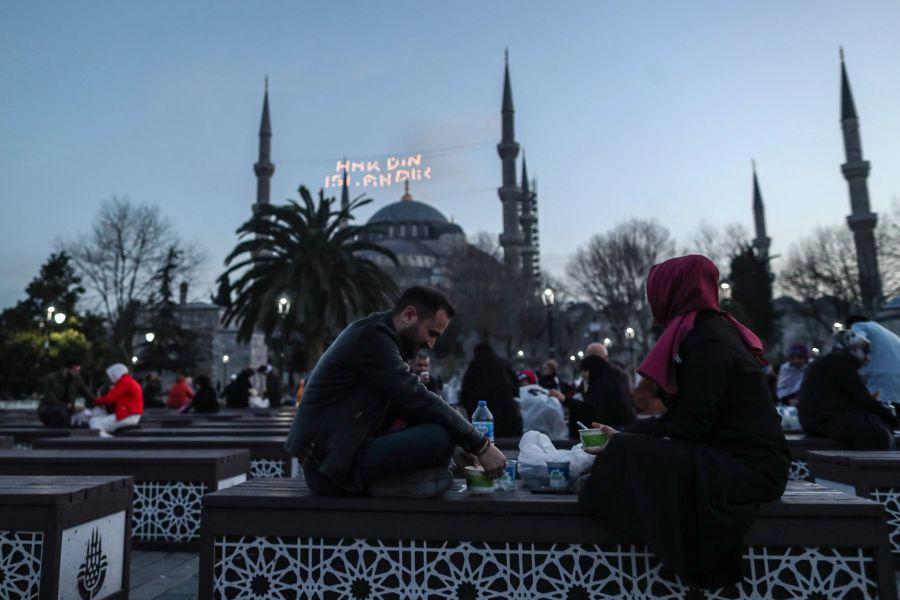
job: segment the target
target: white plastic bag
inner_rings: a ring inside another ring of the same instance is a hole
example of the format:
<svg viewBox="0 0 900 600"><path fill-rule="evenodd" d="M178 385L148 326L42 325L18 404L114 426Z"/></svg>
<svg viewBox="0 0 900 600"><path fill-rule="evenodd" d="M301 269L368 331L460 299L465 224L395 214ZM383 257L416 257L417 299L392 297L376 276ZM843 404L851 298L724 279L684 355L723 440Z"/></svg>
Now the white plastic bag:
<svg viewBox="0 0 900 600"><path fill-rule="evenodd" d="M549 475L546 464L549 461L569 461L570 480L573 481L590 470L594 457L584 452L580 443L569 450L557 450L548 436L537 431L528 431L522 437L519 444L518 471L526 487L540 487L549 484Z"/></svg>
<svg viewBox="0 0 900 600"><path fill-rule="evenodd" d="M559 401L548 394L546 390L537 385L528 385L519 388L519 399L524 431L536 430L547 435L552 439L564 439L568 437L568 428L566 424L562 406Z"/></svg>

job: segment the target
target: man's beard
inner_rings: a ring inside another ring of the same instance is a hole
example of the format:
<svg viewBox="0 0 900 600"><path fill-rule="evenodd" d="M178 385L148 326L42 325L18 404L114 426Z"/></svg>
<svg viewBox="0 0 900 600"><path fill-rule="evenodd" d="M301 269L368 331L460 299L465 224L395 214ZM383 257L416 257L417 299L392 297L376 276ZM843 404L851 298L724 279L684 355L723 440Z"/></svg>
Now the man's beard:
<svg viewBox="0 0 900 600"><path fill-rule="evenodd" d="M398 331L398 337L401 355L403 359L408 361L415 356L418 349L416 340L417 328L414 324Z"/></svg>

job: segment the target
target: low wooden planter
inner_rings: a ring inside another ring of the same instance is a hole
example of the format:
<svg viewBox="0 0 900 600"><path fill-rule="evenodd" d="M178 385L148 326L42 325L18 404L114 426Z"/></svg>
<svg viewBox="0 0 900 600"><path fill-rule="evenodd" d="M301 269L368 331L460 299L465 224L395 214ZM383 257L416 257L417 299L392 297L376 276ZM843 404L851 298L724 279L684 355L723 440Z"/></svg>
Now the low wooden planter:
<svg viewBox="0 0 900 600"><path fill-rule="evenodd" d="M94 599L123 599L128 597L131 542L131 522L133 481L130 477L108 476L0 476L0 599L32 598L69 600Z"/></svg>
<svg viewBox="0 0 900 600"><path fill-rule="evenodd" d="M817 483L830 488L876 501L884 506L889 529L892 552L900 563L900 452L858 451L842 451L817 451L809 453L809 465Z"/></svg>
<svg viewBox="0 0 900 600"><path fill-rule="evenodd" d="M0 450L0 475L112 475L131 476L134 480L134 507L132 532L135 548L174 550L198 548L201 502L204 494L222 489L245 481L249 466L249 453L245 450L197 450L32 450L27 452Z"/></svg>
<svg viewBox="0 0 900 600"><path fill-rule="evenodd" d="M667 576L655 556L635 540L618 538L597 520L580 512L573 496L539 495L523 490L476 497L451 490L441 498L429 500L319 497L310 494L301 478L256 480L204 497L201 549L200 594L202 598L288 597L297 598L702 598ZM747 578L741 584L705 596L717 598L898 598L881 505L803 482L792 482L781 501L763 506L745 540L744 567Z"/></svg>
<svg viewBox="0 0 900 600"><path fill-rule="evenodd" d="M38 449L114 449L149 450L170 449L177 450L200 449L244 449L250 452L248 479L297 476L299 470L299 466L295 457L290 456L284 448L284 438L276 436L249 437L239 436L225 436L155 437L125 436L110 438L61 438L36 441L34 447Z"/></svg>

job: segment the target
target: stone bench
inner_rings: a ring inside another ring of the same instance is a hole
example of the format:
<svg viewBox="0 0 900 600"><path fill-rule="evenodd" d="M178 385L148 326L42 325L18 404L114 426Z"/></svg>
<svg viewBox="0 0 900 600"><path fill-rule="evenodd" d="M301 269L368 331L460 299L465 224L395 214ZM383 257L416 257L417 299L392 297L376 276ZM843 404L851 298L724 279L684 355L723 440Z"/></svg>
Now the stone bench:
<svg viewBox="0 0 900 600"><path fill-rule="evenodd" d="M201 498L205 493L222 489L245 481L249 466L249 453L245 450L199 450L33 450L29 452L0 451L0 475L121 475L134 477L134 505L132 536L136 547L150 549L195 549L199 540Z"/></svg>
<svg viewBox="0 0 900 600"><path fill-rule="evenodd" d="M789 479L799 481L813 481L808 464L810 452L821 451L839 450L844 447L838 442L830 439L808 436L800 434L786 434L785 436L792 458L792 462L789 474Z"/></svg>
<svg viewBox="0 0 900 600"><path fill-rule="evenodd" d="M541 495L519 490L475 497L453 490L436 500L318 497L311 495L301 478L257 480L204 496L200 559L200 598L282 597L398 598L692 598L680 583L666 579L656 558L636 541L617 538L597 520L580 512L573 496ZM718 598L897 598L882 505L803 482L792 482L782 500L764 506L745 539L744 567L747 578L739 585L706 596Z"/></svg>
<svg viewBox="0 0 900 600"><path fill-rule="evenodd" d="M810 469L818 484L847 493L870 499L880 503L886 508L892 553L900 562L900 452L856 451L842 451L822 451L810 452L808 457Z"/></svg>
<svg viewBox="0 0 900 600"><path fill-rule="evenodd" d="M78 600L82 598L121 599L129 597L130 539L133 481L130 477L112 476L66 476L60 477L0 476L0 598L9 599L18 598Z"/></svg>
<svg viewBox="0 0 900 600"><path fill-rule="evenodd" d="M146 437L194 437L198 436L213 437L227 436L231 437L242 436L256 437L263 436L281 436L284 440L289 432L289 428L273 427L242 428L236 427L232 428L226 427L205 428L193 427L187 428L183 427L177 428L153 428L145 425L116 432L116 437L127 437L131 436Z"/></svg>
<svg viewBox="0 0 900 600"><path fill-rule="evenodd" d="M250 437L240 436L236 437L228 436L153 437L128 436L108 438L57 438L36 441L34 447L38 449L141 449L145 450L164 449L244 449L249 451L250 455L248 478L290 477L298 473L299 469L296 458L289 455L284 448L284 437L272 436Z"/></svg>
<svg viewBox="0 0 900 600"><path fill-rule="evenodd" d="M24 450L31 449L35 440L41 439L56 438L91 436L95 437L99 435L98 431L87 429L89 428L58 428L36 427L4 427L0 429L0 435L13 437L13 448L20 450Z"/></svg>

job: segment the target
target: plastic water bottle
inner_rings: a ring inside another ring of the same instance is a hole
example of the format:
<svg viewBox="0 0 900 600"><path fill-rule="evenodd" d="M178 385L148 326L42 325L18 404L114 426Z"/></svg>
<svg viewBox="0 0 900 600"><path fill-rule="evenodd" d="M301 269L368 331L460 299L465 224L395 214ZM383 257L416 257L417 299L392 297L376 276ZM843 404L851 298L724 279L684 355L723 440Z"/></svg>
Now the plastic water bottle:
<svg viewBox="0 0 900 600"><path fill-rule="evenodd" d="M472 423L475 429L481 433L492 442L494 442L494 428L493 417L487 406L486 400L479 400L478 405L472 416Z"/></svg>

